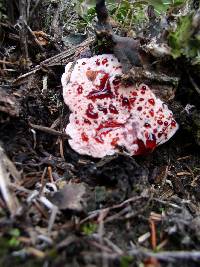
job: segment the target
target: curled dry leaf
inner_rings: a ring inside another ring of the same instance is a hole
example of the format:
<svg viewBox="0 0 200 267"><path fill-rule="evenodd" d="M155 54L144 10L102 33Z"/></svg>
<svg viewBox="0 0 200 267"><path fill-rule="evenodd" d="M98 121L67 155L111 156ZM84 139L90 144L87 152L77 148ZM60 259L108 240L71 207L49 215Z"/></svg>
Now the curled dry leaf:
<svg viewBox="0 0 200 267"><path fill-rule="evenodd" d="M64 210L68 209L79 212L83 210L84 208L83 203L86 203L83 200L86 193L86 186L82 183L78 183L80 184L67 184L60 190L54 193L53 196L50 197L51 202L55 205L58 206L59 209Z"/></svg>

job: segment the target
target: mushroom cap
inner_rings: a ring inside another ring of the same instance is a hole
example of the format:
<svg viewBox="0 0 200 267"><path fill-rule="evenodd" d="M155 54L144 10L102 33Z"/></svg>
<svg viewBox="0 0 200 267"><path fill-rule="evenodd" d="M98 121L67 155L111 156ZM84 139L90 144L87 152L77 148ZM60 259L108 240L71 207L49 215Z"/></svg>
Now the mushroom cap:
<svg viewBox="0 0 200 267"><path fill-rule="evenodd" d="M172 137L178 129L178 125L167 105L156 96L147 85L143 84L135 86L127 82L127 84L122 83L119 77L122 75L122 66L116 57L110 53L89 58L84 58L77 60L75 64L71 62L67 64L62 78L63 94L64 100L71 112L69 119L69 123L66 128L66 132L71 138L69 141L70 146L79 153L99 158L116 153L122 149L131 155L145 154L154 150L156 146L164 143Z"/></svg>

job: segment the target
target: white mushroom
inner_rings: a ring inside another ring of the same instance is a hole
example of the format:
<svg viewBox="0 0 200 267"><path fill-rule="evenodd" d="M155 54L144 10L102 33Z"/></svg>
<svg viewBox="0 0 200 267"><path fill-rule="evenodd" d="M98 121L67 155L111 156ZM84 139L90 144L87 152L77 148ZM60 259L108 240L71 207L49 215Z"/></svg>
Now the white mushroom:
<svg viewBox="0 0 200 267"><path fill-rule="evenodd" d="M69 123L66 128L66 132L71 138L69 141L70 146L79 153L99 158L116 153L121 147L131 155L143 154L153 151L156 146L164 143L172 137L177 130L178 126L166 104L156 97L147 85L134 86L130 84L122 84L118 76L122 75L122 67L117 58L113 55L100 55L89 58L78 59L72 71L72 63L68 64L62 77L63 93L64 100L71 112L69 119Z"/></svg>

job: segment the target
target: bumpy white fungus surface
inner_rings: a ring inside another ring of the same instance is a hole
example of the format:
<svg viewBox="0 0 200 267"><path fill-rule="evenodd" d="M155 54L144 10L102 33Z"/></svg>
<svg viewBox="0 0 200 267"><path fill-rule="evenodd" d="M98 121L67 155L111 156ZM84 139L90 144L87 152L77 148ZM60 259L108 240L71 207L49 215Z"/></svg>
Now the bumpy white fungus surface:
<svg viewBox="0 0 200 267"><path fill-rule="evenodd" d="M66 128L66 132L71 138L69 141L70 146L76 151L81 154L89 155L94 157L101 158L107 155L111 155L122 149L132 155L145 154L154 150L156 146L164 143L172 137L177 130L178 126L166 104L156 97L147 85L143 84L136 86L128 84L124 85L116 76L122 74L122 68L117 58L113 55L100 55L90 58L85 58L77 60L76 64L71 63L67 64L62 79L64 101L71 111L69 119L69 123Z"/></svg>

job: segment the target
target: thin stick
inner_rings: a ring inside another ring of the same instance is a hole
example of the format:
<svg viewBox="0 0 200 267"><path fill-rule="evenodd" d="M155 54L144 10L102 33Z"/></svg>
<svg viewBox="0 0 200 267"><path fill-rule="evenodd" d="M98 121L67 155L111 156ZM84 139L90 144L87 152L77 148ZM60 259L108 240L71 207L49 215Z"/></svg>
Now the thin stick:
<svg viewBox="0 0 200 267"><path fill-rule="evenodd" d="M149 224L150 222L151 236L151 241L152 249L155 250L157 246L157 240L156 233L156 229L154 220L150 219Z"/></svg>
<svg viewBox="0 0 200 267"><path fill-rule="evenodd" d="M25 24L27 20L27 1L25 0L21 0L19 1L20 15L20 44L23 57L25 61L26 68L29 61L28 49L27 42L27 31L25 25Z"/></svg>
<svg viewBox="0 0 200 267"><path fill-rule="evenodd" d="M69 136L66 134L56 130L52 129L52 128L39 125L34 125L36 124L29 123L30 127L37 130L53 135L58 136L62 136L68 139L69 139Z"/></svg>

